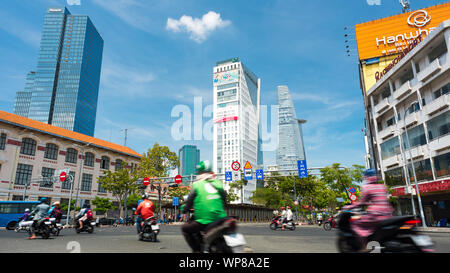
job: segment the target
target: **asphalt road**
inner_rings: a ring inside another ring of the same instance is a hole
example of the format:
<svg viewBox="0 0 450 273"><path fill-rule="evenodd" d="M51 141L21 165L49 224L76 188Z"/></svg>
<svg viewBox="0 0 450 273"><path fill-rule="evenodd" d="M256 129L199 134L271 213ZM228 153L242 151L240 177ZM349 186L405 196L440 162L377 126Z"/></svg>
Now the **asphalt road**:
<svg viewBox="0 0 450 273"><path fill-rule="evenodd" d="M180 225L163 225L157 242L148 242L138 241L135 226L121 227L104 227L96 228L93 234L83 233L77 235L73 229L63 229L58 237L53 236L46 240L39 238L35 240L27 240L28 233L0 230L0 253L69 253L74 251L84 253L191 253L181 234ZM335 242L336 236L336 231L325 231L322 227L314 226L299 226L295 231L270 230L267 224L242 224L237 231L244 235L248 245L257 253L337 253ZM436 253L450 253L450 233L427 233L436 244Z"/></svg>

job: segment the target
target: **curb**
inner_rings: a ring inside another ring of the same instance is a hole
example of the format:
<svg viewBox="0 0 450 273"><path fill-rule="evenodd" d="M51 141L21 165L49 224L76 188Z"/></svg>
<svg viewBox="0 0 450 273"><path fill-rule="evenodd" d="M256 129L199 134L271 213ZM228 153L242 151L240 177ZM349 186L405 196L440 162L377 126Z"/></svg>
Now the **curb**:
<svg viewBox="0 0 450 273"><path fill-rule="evenodd" d="M429 233L450 233L450 228L422 228L418 227L417 229L422 232Z"/></svg>

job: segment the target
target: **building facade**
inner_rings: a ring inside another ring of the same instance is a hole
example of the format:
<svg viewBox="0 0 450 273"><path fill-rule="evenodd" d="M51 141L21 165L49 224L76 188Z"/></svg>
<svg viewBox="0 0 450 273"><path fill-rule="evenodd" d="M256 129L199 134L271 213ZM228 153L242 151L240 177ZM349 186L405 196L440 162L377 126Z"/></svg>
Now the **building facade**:
<svg viewBox="0 0 450 273"><path fill-rule="evenodd" d="M295 110L289 90L287 86L278 86L278 139L276 163L280 171L287 170L297 170L297 160L306 160L303 139L302 129L301 125L305 123L305 120L297 119Z"/></svg>
<svg viewBox="0 0 450 273"><path fill-rule="evenodd" d="M107 198L117 202L112 194L104 190L98 180L106 169L113 171L123 168L135 168L140 161L141 155L129 148L68 130L13 114L0 111L0 200L23 200L24 196L28 200L37 200L41 197L46 197L50 202L59 201L63 203L68 203L69 199L77 199L77 205L90 202L97 196ZM68 179L62 183L57 177L62 169L68 176L72 176L73 180Z"/></svg>
<svg viewBox="0 0 450 273"><path fill-rule="evenodd" d="M103 48L104 41L87 15L73 15L65 8L49 8L45 16L36 71L30 72L27 76L25 90L17 92L14 113L32 119L91 136L94 135Z"/></svg>
<svg viewBox="0 0 450 273"><path fill-rule="evenodd" d="M214 107L213 114L214 126L213 155L213 166L215 173L222 174L228 171L232 171L232 163L236 161L240 163L241 171L248 160L254 171L259 164L262 164L262 154L260 150L261 144L259 119L260 113L260 79L252 72L237 58L233 58L228 60L217 62L213 70ZM257 181L253 170L253 179L249 180L242 193L237 194L244 197L235 202L242 203L251 203L249 199L256 188Z"/></svg>
<svg viewBox="0 0 450 273"><path fill-rule="evenodd" d="M179 174L183 176L187 175L196 174L196 166L200 161L200 150L194 145L185 145L180 149L179 150L179 159L180 163Z"/></svg>
<svg viewBox="0 0 450 273"><path fill-rule="evenodd" d="M367 91L366 98L366 112L369 129L372 133L370 138L374 151L373 155L385 183L393 188L393 195L400 197L398 212L402 214L411 214L413 209L412 195L415 201L414 206L418 215L418 209L417 194L414 181L418 182L420 195L427 225L432 225L444 218L450 219L450 73L450 20L445 20L423 37L419 36L412 41L404 52L392 61Z"/></svg>

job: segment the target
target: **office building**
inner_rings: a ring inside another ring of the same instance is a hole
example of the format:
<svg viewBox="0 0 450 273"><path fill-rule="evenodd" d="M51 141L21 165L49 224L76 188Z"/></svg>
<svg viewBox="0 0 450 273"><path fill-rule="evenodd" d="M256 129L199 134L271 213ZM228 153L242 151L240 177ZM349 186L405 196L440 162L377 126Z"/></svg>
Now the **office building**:
<svg viewBox="0 0 450 273"><path fill-rule="evenodd" d="M197 174L196 173L196 166L200 161L200 150L194 145L185 145L180 149L179 150L179 159L180 163L178 175L179 174L183 176L194 174L193 175Z"/></svg>

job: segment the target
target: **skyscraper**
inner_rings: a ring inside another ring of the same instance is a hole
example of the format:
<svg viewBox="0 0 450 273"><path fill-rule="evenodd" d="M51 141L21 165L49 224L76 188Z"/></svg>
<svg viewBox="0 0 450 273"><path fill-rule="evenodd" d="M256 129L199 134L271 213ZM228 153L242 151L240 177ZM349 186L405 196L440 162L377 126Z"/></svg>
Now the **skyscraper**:
<svg viewBox="0 0 450 273"><path fill-rule="evenodd" d="M87 15L73 15L65 8L49 8L45 16L36 71L28 74L25 90L17 92L14 112L19 115L91 136L94 134L97 104L103 49L103 40Z"/></svg>
<svg viewBox="0 0 450 273"><path fill-rule="evenodd" d="M248 182L239 196L244 196L236 202L249 203L252 193L256 188L256 181L254 171L261 161L262 153L259 151L260 147L259 112L260 114L260 79L252 72L237 58L233 58L228 60L217 62L213 70L214 106L214 115L213 166L215 173L223 173L226 171L232 171L231 164L236 161L240 162L241 171L247 160L253 168L253 179Z"/></svg>
<svg viewBox="0 0 450 273"><path fill-rule="evenodd" d="M306 122L305 120L297 119L295 110L288 87L283 85L278 87L278 142L277 157L276 161L280 172L284 170L292 170L297 169L297 160L306 160L306 157L304 147L302 130L301 125Z"/></svg>
<svg viewBox="0 0 450 273"><path fill-rule="evenodd" d="M200 161L200 150L194 145L185 145L180 149L179 150L179 157L180 163L179 174L183 176L186 175L196 174L196 166Z"/></svg>

